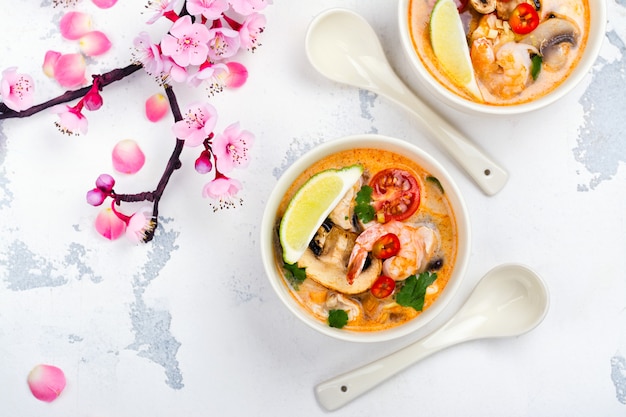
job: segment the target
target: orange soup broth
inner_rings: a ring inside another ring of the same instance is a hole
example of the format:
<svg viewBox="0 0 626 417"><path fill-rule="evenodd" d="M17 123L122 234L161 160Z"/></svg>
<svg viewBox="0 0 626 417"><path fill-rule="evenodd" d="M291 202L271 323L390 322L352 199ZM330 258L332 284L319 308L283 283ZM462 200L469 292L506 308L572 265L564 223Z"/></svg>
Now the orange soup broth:
<svg viewBox="0 0 626 417"><path fill-rule="evenodd" d="M581 31L578 45L572 49L567 63L558 71L542 69L537 79L533 82L518 96L508 99L503 99L493 95L478 81L479 87L484 99L482 103L492 105L515 105L530 102L547 94L555 89L568 77L579 61L581 57L587 42L590 21L588 0L541 0L542 8L539 12L542 22L549 13L556 12L574 21ZM470 101L479 101L463 87L455 84L446 74L444 69L440 66L431 46L429 28L429 19L435 0L411 0L409 6L409 29L414 49L423 65L438 82L451 92ZM467 10L460 14L467 32L471 19L478 19L481 15Z"/></svg>
<svg viewBox="0 0 626 417"><path fill-rule="evenodd" d="M425 223L435 227L439 238L439 248L433 259L443 259L443 265L437 272L437 278L425 296L423 312L434 303L446 286L455 264L457 249L456 220L450 204L437 182L432 180L431 175L420 166L408 158L392 152L376 149L355 149L337 153L320 160L308 168L295 180L282 200L277 213L278 225L290 201L301 186L315 174L327 169L340 169L357 163L364 167L365 184L376 173L387 168L397 168L405 170L413 174L420 185L421 198L418 210L404 222L411 223ZM357 319L352 318L343 329L355 331L377 331L398 326L422 314L411 307L404 307L395 303L393 295L381 300L374 297L370 291L359 294L345 296L354 300L362 307L363 313ZM283 275L283 281L296 301L313 316L323 322L327 322L327 313L323 308L328 293L332 291L313 280L308 278L295 289ZM277 231L275 236L276 260L281 271L283 263ZM436 291L431 292L434 287Z"/></svg>

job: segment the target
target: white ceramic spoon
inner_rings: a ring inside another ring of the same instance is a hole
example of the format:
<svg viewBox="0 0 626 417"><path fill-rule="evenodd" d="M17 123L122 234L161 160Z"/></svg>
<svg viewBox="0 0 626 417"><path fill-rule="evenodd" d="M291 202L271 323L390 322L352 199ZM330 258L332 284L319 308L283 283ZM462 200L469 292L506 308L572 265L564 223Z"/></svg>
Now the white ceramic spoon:
<svg viewBox="0 0 626 417"><path fill-rule="evenodd" d="M346 404L401 371L428 356L450 346L475 339L517 336L533 329L543 320L549 308L549 295L547 287L538 275L526 267L514 264L505 264L493 269L483 277L463 306L448 322L425 338L390 355L359 368L319 384L315 389L315 394L319 403L327 410L334 410Z"/></svg>
<svg viewBox="0 0 626 417"><path fill-rule="evenodd" d="M404 107L411 112L421 121L422 125L447 151L487 195L494 195L506 184L508 177L507 172L480 150L452 125L418 99L398 77L389 64L376 34L366 20L359 15L344 9L332 9L318 15L309 26L305 43L307 56L314 68L329 79L371 91L388 98Z"/></svg>

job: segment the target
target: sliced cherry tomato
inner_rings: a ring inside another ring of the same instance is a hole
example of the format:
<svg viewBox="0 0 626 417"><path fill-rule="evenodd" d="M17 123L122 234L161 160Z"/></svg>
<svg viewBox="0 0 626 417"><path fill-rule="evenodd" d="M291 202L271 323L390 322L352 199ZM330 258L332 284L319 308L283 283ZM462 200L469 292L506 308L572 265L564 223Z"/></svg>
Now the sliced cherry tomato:
<svg viewBox="0 0 626 417"><path fill-rule="evenodd" d="M527 34L533 31L539 24L539 16L533 5L526 3L519 3L513 11L509 19L509 23L514 33L521 34Z"/></svg>
<svg viewBox="0 0 626 417"><path fill-rule="evenodd" d="M394 292L395 288L395 281L391 278L381 274L373 284L370 290L373 296L380 299L385 298L389 296Z"/></svg>
<svg viewBox="0 0 626 417"><path fill-rule="evenodd" d="M414 176L410 173L404 170L391 168L383 170L374 175L369 184L373 188L372 195L373 205L376 212L377 221L385 223L391 220L396 220L401 221L411 216L418 209L420 202L420 191L418 183Z"/></svg>
<svg viewBox="0 0 626 417"><path fill-rule="evenodd" d="M372 254L375 258L380 259L386 259L391 257L397 255L400 249L400 242L398 236L392 233L388 233L379 238L374 244L372 250Z"/></svg>

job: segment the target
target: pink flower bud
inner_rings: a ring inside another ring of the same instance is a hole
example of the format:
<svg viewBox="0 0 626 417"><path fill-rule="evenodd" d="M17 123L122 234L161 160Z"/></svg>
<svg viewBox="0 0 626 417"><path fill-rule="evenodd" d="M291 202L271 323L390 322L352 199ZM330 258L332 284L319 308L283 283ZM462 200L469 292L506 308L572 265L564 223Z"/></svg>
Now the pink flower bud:
<svg viewBox="0 0 626 417"><path fill-rule="evenodd" d="M100 206L105 200L107 196L107 194L100 189L99 188L95 188L87 192L86 199L88 203L89 204L93 206Z"/></svg>
<svg viewBox="0 0 626 417"><path fill-rule="evenodd" d="M117 143L114 148L112 154L112 158L113 166L117 171L122 173L133 174L139 171L143 166L145 162L145 155L135 141L130 139L126 139Z"/></svg>
<svg viewBox="0 0 626 417"><path fill-rule="evenodd" d="M167 113L169 108L169 104L166 98L163 94L157 93L147 99L145 106L145 110L147 118L152 122L156 122L162 119Z"/></svg>
<svg viewBox="0 0 626 417"><path fill-rule="evenodd" d="M209 173L213 168L211 160L211 154L206 150L201 152L200 156L196 159L195 164L195 169L198 173L203 174Z"/></svg>
<svg viewBox="0 0 626 417"><path fill-rule="evenodd" d="M111 208L107 207L100 212L96 218L95 227L98 233L107 239L111 240L115 240L124 234L126 227L126 222L119 218Z"/></svg>
<svg viewBox="0 0 626 417"><path fill-rule="evenodd" d="M27 380L30 389L33 395L41 401L50 402L54 401L62 392L66 385L66 379L62 370L54 366L41 364L34 367L29 374Z"/></svg>
<svg viewBox="0 0 626 417"><path fill-rule="evenodd" d="M111 175L107 174L102 174L97 178L96 183L96 187L102 191L106 193L107 193L111 192L115 184L115 180Z"/></svg>

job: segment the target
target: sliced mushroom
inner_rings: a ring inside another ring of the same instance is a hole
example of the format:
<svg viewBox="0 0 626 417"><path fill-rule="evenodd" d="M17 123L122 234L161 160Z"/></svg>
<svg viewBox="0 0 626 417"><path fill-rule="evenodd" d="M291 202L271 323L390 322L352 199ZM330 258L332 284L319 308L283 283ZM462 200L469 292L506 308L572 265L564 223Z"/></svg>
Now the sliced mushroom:
<svg viewBox="0 0 626 417"><path fill-rule="evenodd" d="M473 8L479 13L484 14L488 14L494 12L496 9L496 0L470 0L470 2Z"/></svg>
<svg viewBox="0 0 626 417"><path fill-rule="evenodd" d="M543 58L543 63L549 67L556 69L561 68L566 62L571 48L577 46L580 35L580 32L576 24L567 19L559 17L554 17L544 21L532 32L522 38L520 42L532 45L538 49Z"/></svg>
<svg viewBox="0 0 626 417"><path fill-rule="evenodd" d="M377 259L372 259L352 285L348 284L346 277L348 260L354 244L357 234L332 225L330 231L320 230L317 235L324 234L323 238L313 238L317 243L321 243L320 250L315 252L309 247L298 261L298 267L306 268L306 276L326 287L345 294L357 294L368 290L381 273L383 263Z"/></svg>
<svg viewBox="0 0 626 417"><path fill-rule="evenodd" d="M536 7L535 1L531 0L497 0L496 2L495 9L499 18L503 20L509 20L510 17L513 11L519 4L523 3L527 3L532 5Z"/></svg>

